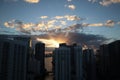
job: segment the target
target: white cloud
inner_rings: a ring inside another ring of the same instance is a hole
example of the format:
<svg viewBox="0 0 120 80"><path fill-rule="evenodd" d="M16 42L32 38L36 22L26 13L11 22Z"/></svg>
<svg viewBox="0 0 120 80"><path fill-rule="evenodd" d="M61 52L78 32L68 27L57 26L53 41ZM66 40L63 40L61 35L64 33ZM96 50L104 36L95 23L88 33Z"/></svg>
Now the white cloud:
<svg viewBox="0 0 120 80"><path fill-rule="evenodd" d="M76 8L76 6L72 4L70 5L67 6L67 7L72 10L75 10Z"/></svg>
<svg viewBox="0 0 120 80"><path fill-rule="evenodd" d="M104 23L96 23L88 24L86 23L83 25L87 26L96 27L100 27L104 26L109 27L113 27L116 23L112 20L108 20Z"/></svg>
<svg viewBox="0 0 120 80"><path fill-rule="evenodd" d="M50 20L46 23L51 24L53 24L57 21L55 20Z"/></svg>
<svg viewBox="0 0 120 80"><path fill-rule="evenodd" d="M75 21L76 19L76 21L81 19L75 15L65 15L64 18L65 18L69 21Z"/></svg>
<svg viewBox="0 0 120 80"><path fill-rule="evenodd" d="M104 6L108 6L112 4L120 3L120 0L103 0L99 2L100 4Z"/></svg>
<svg viewBox="0 0 120 80"><path fill-rule="evenodd" d="M63 19L65 17L63 16L56 16L53 18L58 19Z"/></svg>
<svg viewBox="0 0 120 80"><path fill-rule="evenodd" d="M39 18L44 19L48 18L48 16L42 16Z"/></svg>
<svg viewBox="0 0 120 80"><path fill-rule="evenodd" d="M108 6L112 4L120 3L120 0L88 0L88 1L93 3L98 2L99 2L100 5L104 6Z"/></svg>
<svg viewBox="0 0 120 80"><path fill-rule="evenodd" d="M116 23L120 25L120 21L119 21Z"/></svg>
<svg viewBox="0 0 120 80"><path fill-rule="evenodd" d="M13 28L17 31L19 31L25 33L30 33L31 28L36 24L30 23L23 23L22 21L16 20L12 20L7 22L6 23L5 21L4 26L8 28Z"/></svg>
<svg viewBox="0 0 120 80"><path fill-rule="evenodd" d="M97 2L97 0L88 0L88 1L93 3Z"/></svg>
<svg viewBox="0 0 120 80"><path fill-rule="evenodd" d="M41 1L39 0L24 0L25 2L32 3L39 3Z"/></svg>
<svg viewBox="0 0 120 80"><path fill-rule="evenodd" d="M68 0L66 1L71 2L73 0Z"/></svg>
<svg viewBox="0 0 120 80"><path fill-rule="evenodd" d="M105 26L111 27L115 25L115 22L112 20L107 20L105 24Z"/></svg>
<svg viewBox="0 0 120 80"><path fill-rule="evenodd" d="M17 31L24 33L28 33L28 34L32 33L36 33L38 32L42 34L45 33L49 33L54 32L52 33L57 32L69 32L80 31L84 28L82 27L90 27L88 26L93 27L103 27L101 26L111 27L115 25L116 24L120 24L119 20L118 22L116 22L112 20L108 20L103 23L99 22L100 23L82 23L84 22L80 23L76 23L76 21L79 21L84 19L82 18L81 18L75 15L65 15L63 16L56 16L52 18L48 18L48 20L43 20L38 23L25 23L22 21L16 20L12 20L4 23L4 26L8 28L8 29L11 28ZM69 23L70 21L70 25Z"/></svg>
<svg viewBox="0 0 120 80"><path fill-rule="evenodd" d="M82 20L84 18L81 18L75 15L65 15L63 16L56 16L53 18L58 19L67 19L69 21L73 21Z"/></svg>
<svg viewBox="0 0 120 80"><path fill-rule="evenodd" d="M14 19L13 20L6 22L4 22L4 26L8 27L9 28L14 28L15 24L13 23L17 20Z"/></svg>
<svg viewBox="0 0 120 80"><path fill-rule="evenodd" d="M66 25L67 24L66 21L60 21L62 25Z"/></svg>
<svg viewBox="0 0 120 80"><path fill-rule="evenodd" d="M36 25L32 23L25 23L27 24L23 24L22 27L24 29L29 29L34 26Z"/></svg>
<svg viewBox="0 0 120 80"><path fill-rule="evenodd" d="M95 23L93 24L88 24L88 26L96 27L100 27L104 25L103 23Z"/></svg>

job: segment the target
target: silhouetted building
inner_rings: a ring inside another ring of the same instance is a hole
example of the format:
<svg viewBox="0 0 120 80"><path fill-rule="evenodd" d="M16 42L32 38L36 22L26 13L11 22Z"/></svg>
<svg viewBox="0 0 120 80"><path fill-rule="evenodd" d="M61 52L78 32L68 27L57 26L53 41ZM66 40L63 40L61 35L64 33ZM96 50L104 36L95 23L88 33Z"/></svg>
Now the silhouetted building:
<svg viewBox="0 0 120 80"><path fill-rule="evenodd" d="M92 49L87 49L83 50L83 68L85 72L85 77L86 79L84 80L96 80L96 66L95 57L94 53Z"/></svg>
<svg viewBox="0 0 120 80"><path fill-rule="evenodd" d="M82 60L83 62L82 58L83 60L82 55L82 47L75 44L68 46L69 47L71 52L70 51L71 55L71 72L72 76L71 74L71 80L83 80L83 66L82 68L83 65Z"/></svg>
<svg viewBox="0 0 120 80"><path fill-rule="evenodd" d="M28 67L29 65L28 70L29 74L28 75L28 80L35 80L36 77L40 76L40 78L42 74L43 76L43 73L41 71L40 73L41 67L40 61L35 58L34 54L31 54L31 55L28 62Z"/></svg>
<svg viewBox="0 0 120 80"><path fill-rule="evenodd" d="M120 76L119 72L120 74L120 64L119 66L120 58L120 40L117 41L115 41L111 43L103 45L100 46L100 61L99 72L104 79L115 80L117 79L118 80L120 79L119 75Z"/></svg>
<svg viewBox="0 0 120 80"><path fill-rule="evenodd" d="M27 67L28 62L29 46L29 44L30 38L27 38L24 42L23 40L19 40L12 38L8 38L6 39L1 37L0 40L0 80L27 80L27 69L28 65Z"/></svg>
<svg viewBox="0 0 120 80"><path fill-rule="evenodd" d="M104 76L104 78L109 77L109 72L110 74L109 70L110 66L109 68L110 64L109 51L108 45L106 44L102 45L100 47L100 61L99 65L101 65L97 68L99 68L99 72L102 77Z"/></svg>
<svg viewBox="0 0 120 80"><path fill-rule="evenodd" d="M71 69L70 58L70 49L64 46L59 47L61 48L56 48L53 53L54 53L54 66L55 74L54 72L55 80L71 80L71 71L70 73Z"/></svg>
<svg viewBox="0 0 120 80"><path fill-rule="evenodd" d="M41 75L44 75L45 73L45 44L40 42L39 42L35 44L35 58L40 61L40 71Z"/></svg>
<svg viewBox="0 0 120 80"><path fill-rule="evenodd" d="M119 78L120 80L120 73L119 75L120 71L120 40L113 42L109 44L108 43L109 53L109 58L107 58L111 61L109 61L110 65L110 73L111 71L110 76L112 76L113 78L116 77L114 78Z"/></svg>
<svg viewBox="0 0 120 80"><path fill-rule="evenodd" d="M54 54L53 61L53 68L54 66L53 70L55 70L54 74L55 76L55 80L84 80L82 68L83 64L82 63L82 47L80 46L78 46L75 44L69 46L64 43L63 43L59 45L61 46L60 47L55 49L56 50L52 53Z"/></svg>

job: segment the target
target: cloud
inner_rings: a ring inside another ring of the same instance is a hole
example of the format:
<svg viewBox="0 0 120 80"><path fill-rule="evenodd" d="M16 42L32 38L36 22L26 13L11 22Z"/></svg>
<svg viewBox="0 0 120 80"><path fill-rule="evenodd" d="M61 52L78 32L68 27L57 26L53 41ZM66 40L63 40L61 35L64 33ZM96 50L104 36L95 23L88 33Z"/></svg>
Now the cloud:
<svg viewBox="0 0 120 80"><path fill-rule="evenodd" d="M112 4L120 3L120 0L103 0L99 2L100 4L104 6L108 6Z"/></svg>
<svg viewBox="0 0 120 80"><path fill-rule="evenodd" d="M25 33L30 34L31 27L35 25L32 23L28 23L26 24L19 20L10 20L12 21L5 22L4 25L5 26L9 28L13 28L18 31L21 32Z"/></svg>
<svg viewBox="0 0 120 80"><path fill-rule="evenodd" d="M69 21L74 21L83 20L83 18L78 17L80 16L72 15L66 15L62 16L56 16L53 18L58 19L67 19Z"/></svg>
<svg viewBox="0 0 120 80"><path fill-rule="evenodd" d="M35 26L35 24L31 23L25 23L27 24L23 24L22 27L24 29L29 29L33 26Z"/></svg>
<svg viewBox="0 0 120 80"><path fill-rule="evenodd" d="M50 20L47 22L49 26L49 24L53 24L57 21L55 20Z"/></svg>
<svg viewBox="0 0 120 80"><path fill-rule="evenodd" d="M68 0L66 1L71 2L73 0Z"/></svg>
<svg viewBox="0 0 120 80"><path fill-rule="evenodd" d="M77 32L75 31L79 30L83 28L83 25L81 24L75 24L73 25L72 25L64 29L66 31L73 32Z"/></svg>
<svg viewBox="0 0 120 80"><path fill-rule="evenodd" d="M116 23L120 25L120 21L119 21Z"/></svg>
<svg viewBox="0 0 120 80"><path fill-rule="evenodd" d="M41 1L39 0L24 0L25 2L30 3L39 3Z"/></svg>
<svg viewBox="0 0 120 80"><path fill-rule="evenodd" d="M86 26L98 27L104 26L104 24L102 23L95 23L93 24L89 24Z"/></svg>
<svg viewBox="0 0 120 80"><path fill-rule="evenodd" d="M65 15L64 18L65 18L69 21L76 21L80 20L80 17L78 17L75 15Z"/></svg>
<svg viewBox="0 0 120 80"><path fill-rule="evenodd" d="M85 19L83 18L81 18L75 15L65 15L63 16L56 16L51 19L51 18L49 19L48 17L48 20L43 20L37 23L24 23L23 21L17 20L12 20L4 23L4 26L8 28L12 28L12 29L22 33L39 35L40 34L52 34L62 32L66 32L66 36L71 32L82 32L84 28L82 27L101 27L103 26L108 27L112 27L116 24L120 24L119 22L116 22L112 20L107 20L106 22L102 23L99 22L99 23L76 23L77 20L77 22ZM70 22L72 24L67 24Z"/></svg>
<svg viewBox="0 0 120 80"><path fill-rule="evenodd" d="M35 25L32 23L26 23L26 24L19 20L10 20L12 21L5 22L4 25L5 26L9 28L18 28L19 27L24 29L28 29L32 27L33 26Z"/></svg>
<svg viewBox="0 0 120 80"><path fill-rule="evenodd" d="M88 1L93 3L97 2L97 0L88 0Z"/></svg>
<svg viewBox="0 0 120 80"><path fill-rule="evenodd" d="M74 24L70 26L69 26L66 28L62 29L62 31L65 31L69 33L70 32L78 32L83 31L83 27L103 27L104 26L109 27L113 27L116 23L112 20L108 20L104 23L84 23ZM117 22L117 24L118 24L118 23Z"/></svg>
<svg viewBox="0 0 120 80"><path fill-rule="evenodd" d="M54 28L55 28L55 22L56 24L57 20L49 20L47 21L42 21L38 23L37 23L34 25L36 26L31 29L35 32L39 31L42 32L50 32L48 31Z"/></svg>
<svg viewBox="0 0 120 80"><path fill-rule="evenodd" d="M61 21L63 20L60 21L62 25L66 25L67 24L66 21Z"/></svg>
<svg viewBox="0 0 120 80"><path fill-rule="evenodd" d="M74 33L69 33L68 39L71 40L67 42L70 44L71 43L80 43L82 45L86 44L89 48L90 47L93 45L96 47L97 47L101 44L107 39L98 35L94 35L81 33L72 32Z"/></svg>
<svg viewBox="0 0 120 80"><path fill-rule="evenodd" d="M115 4L120 3L120 0L100 0L102 1L96 0L88 0L88 1L93 3L98 2L99 2L100 5L104 6L108 6L112 4Z"/></svg>
<svg viewBox="0 0 120 80"><path fill-rule="evenodd" d="M115 22L112 20L107 20L105 24L105 26L107 26L111 27L115 25Z"/></svg>
<svg viewBox="0 0 120 80"><path fill-rule="evenodd" d="M67 35L69 36L65 36L66 33L64 32L60 33L54 33L54 35L46 34L41 35L37 36L37 34L35 37L35 34L32 38L35 40L38 38L43 40L44 43L44 39L46 41L47 40L51 40L51 39L56 41L59 42L70 44L76 43L82 45L82 46L87 45L89 47L93 47L93 46L97 48L98 48L100 44L101 44L105 41L107 40L107 39L101 36L97 35L88 34L73 32L71 32ZM48 46L47 44L46 46Z"/></svg>
<svg viewBox="0 0 120 80"><path fill-rule="evenodd" d="M12 28L14 28L14 24L13 23L14 21L13 20L11 21L6 22L5 21L4 26Z"/></svg>
<svg viewBox="0 0 120 80"><path fill-rule="evenodd" d="M48 18L48 16L42 16L39 18L44 19Z"/></svg>
<svg viewBox="0 0 120 80"><path fill-rule="evenodd" d="M65 17L63 16L56 16L53 18L58 19L63 19Z"/></svg>
<svg viewBox="0 0 120 80"><path fill-rule="evenodd" d="M67 6L67 7L72 10L75 10L76 8L76 6L72 4L70 5Z"/></svg>
<svg viewBox="0 0 120 80"><path fill-rule="evenodd" d="M108 20L104 23L90 23L92 24L88 23L83 23L82 26L85 27L89 26L92 27L100 27L104 26L109 27L113 27L116 23L116 22L112 20ZM117 24L118 24L118 23L117 22Z"/></svg>

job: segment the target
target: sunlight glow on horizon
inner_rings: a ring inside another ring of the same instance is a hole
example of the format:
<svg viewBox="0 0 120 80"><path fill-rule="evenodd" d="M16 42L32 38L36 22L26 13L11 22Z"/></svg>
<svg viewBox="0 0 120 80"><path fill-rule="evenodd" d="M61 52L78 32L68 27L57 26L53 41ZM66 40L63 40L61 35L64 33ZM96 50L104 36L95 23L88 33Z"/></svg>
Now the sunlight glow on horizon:
<svg viewBox="0 0 120 80"><path fill-rule="evenodd" d="M59 47L59 43L63 43L65 42L61 40L49 39L42 39L38 38L35 40L40 41L46 44L46 47L54 47L58 48Z"/></svg>

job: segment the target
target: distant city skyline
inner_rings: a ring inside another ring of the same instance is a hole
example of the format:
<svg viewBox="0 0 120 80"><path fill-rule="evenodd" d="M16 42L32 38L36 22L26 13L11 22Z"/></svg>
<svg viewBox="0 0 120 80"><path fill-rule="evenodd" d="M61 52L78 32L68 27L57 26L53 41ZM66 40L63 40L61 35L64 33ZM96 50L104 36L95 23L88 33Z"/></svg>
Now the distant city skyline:
<svg viewBox="0 0 120 80"><path fill-rule="evenodd" d="M72 36L69 34L73 33L75 34L76 32L76 36L81 35L86 35L89 37L91 36L98 37L98 38L94 40L100 40L99 37L99 36L110 40L108 41L112 41L120 39L120 33L119 35L120 29L120 13L119 9L120 5L120 1L118 0L51 0L53 1L45 0L1 0L0 3L0 13L1 11L0 18L0 34L15 35L39 35L40 37L43 35L47 35L47 37L42 37L43 41L44 42L49 39L57 39L53 36L60 36L60 38L65 37ZM61 42L65 42L67 41L63 41ZM57 40L58 42L60 41L58 40ZM72 41L75 42L77 41Z"/></svg>

